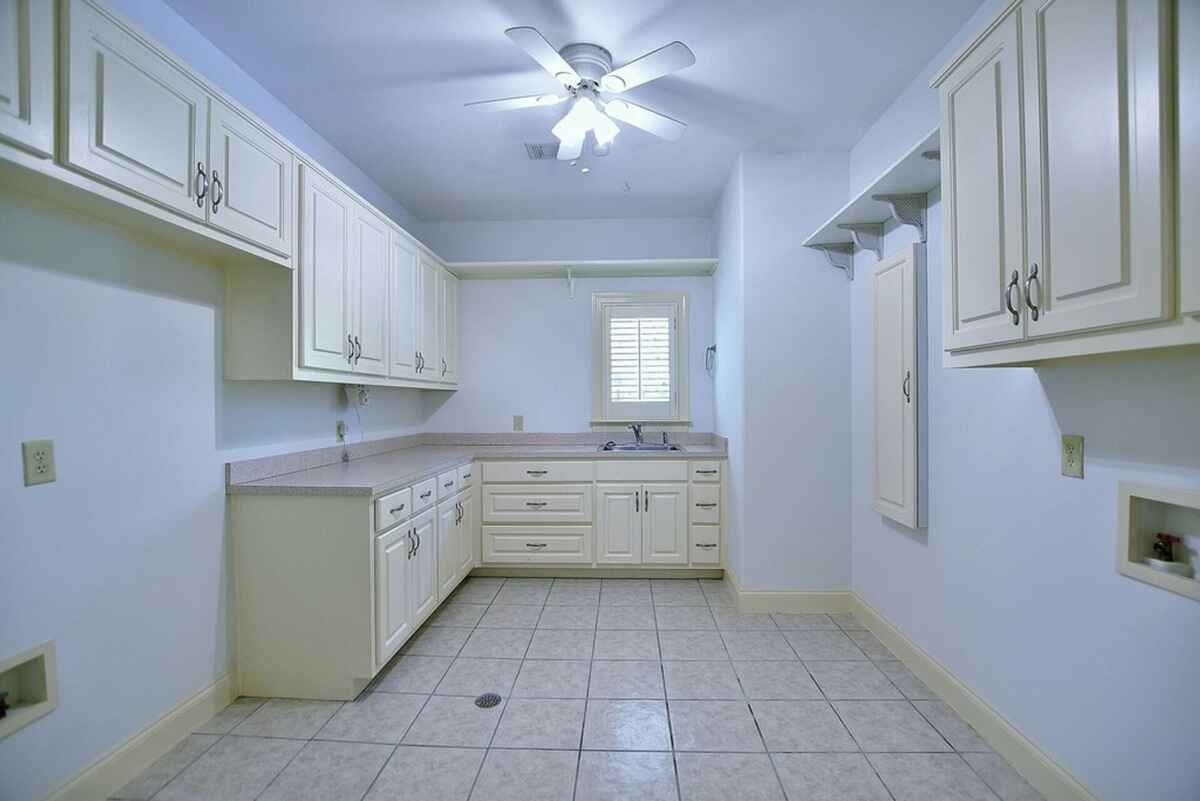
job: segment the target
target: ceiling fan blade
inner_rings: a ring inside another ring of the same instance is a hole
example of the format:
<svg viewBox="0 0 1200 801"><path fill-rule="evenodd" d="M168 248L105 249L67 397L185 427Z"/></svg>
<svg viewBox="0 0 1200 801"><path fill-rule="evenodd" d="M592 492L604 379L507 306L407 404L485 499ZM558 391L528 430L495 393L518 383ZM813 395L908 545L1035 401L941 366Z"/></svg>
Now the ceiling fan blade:
<svg viewBox="0 0 1200 801"><path fill-rule="evenodd" d="M558 52L534 27L514 27L505 31L506 35L516 44L524 50L549 73L566 86L575 86L580 82L580 77Z"/></svg>
<svg viewBox="0 0 1200 801"><path fill-rule="evenodd" d="M641 129L669 141L678 141L687 129L686 124L655 111L629 102L622 99L608 101L604 111L611 117Z"/></svg>
<svg viewBox="0 0 1200 801"><path fill-rule="evenodd" d="M569 138L560 140L557 156L557 160L571 161L579 158L581 155L586 133L581 133L577 136L573 136Z"/></svg>
<svg viewBox="0 0 1200 801"><path fill-rule="evenodd" d="M616 92L623 91L693 65L696 60L691 50L683 42L675 41L649 53L603 76L601 80L601 86L605 91Z"/></svg>
<svg viewBox="0 0 1200 801"><path fill-rule="evenodd" d="M489 111L505 111L525 108L556 105L566 100L566 95L561 96L548 94L532 95L466 103L466 107Z"/></svg>

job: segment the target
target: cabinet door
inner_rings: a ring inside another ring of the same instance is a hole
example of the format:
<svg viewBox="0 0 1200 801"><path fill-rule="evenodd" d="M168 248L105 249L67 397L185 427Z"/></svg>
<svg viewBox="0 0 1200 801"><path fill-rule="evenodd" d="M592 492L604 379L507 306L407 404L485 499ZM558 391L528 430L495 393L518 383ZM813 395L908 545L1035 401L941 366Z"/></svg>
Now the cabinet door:
<svg viewBox="0 0 1200 801"><path fill-rule="evenodd" d="M478 548L479 532L479 514L477 497L477 489L473 488L463 493L458 497L461 508L459 527L459 563L457 571L461 579L466 576L473 568L475 564L475 554Z"/></svg>
<svg viewBox="0 0 1200 801"><path fill-rule="evenodd" d="M384 665L413 631L410 609L411 593L409 586L411 554L413 539L409 536L410 526L401 524L376 539L375 554L376 650L376 664Z"/></svg>
<svg viewBox="0 0 1200 801"><path fill-rule="evenodd" d="M1023 314L1015 320L1006 306L1006 298L1020 312L1020 284L1024 276L1019 65L1017 12L1007 16L945 80L940 88L942 123L942 197L945 225L944 314L944 345L947 351L1023 339Z"/></svg>
<svg viewBox="0 0 1200 801"><path fill-rule="evenodd" d="M307 165L302 165L301 182L299 267L301 286L301 359L305 367L350 371L349 355L352 351L352 321L350 307L350 287L349 253L354 202L349 196Z"/></svg>
<svg viewBox="0 0 1200 801"><path fill-rule="evenodd" d="M412 599L410 606L412 626L417 627L431 614L438 604L437 517L436 508L430 508L413 519L411 527L416 539L416 550L410 563L412 572L409 583Z"/></svg>
<svg viewBox="0 0 1200 801"><path fill-rule="evenodd" d="M445 599L453 590L459 577L458 571L459 563L460 539L458 521L459 511L457 501L449 500L437 505L437 537L438 599Z"/></svg>
<svg viewBox="0 0 1200 801"><path fill-rule="evenodd" d="M457 329L458 279L443 269L440 274L441 292L439 307L441 312L440 339L441 365L441 380L447 383L457 384L457 366L458 336Z"/></svg>
<svg viewBox="0 0 1200 801"><path fill-rule="evenodd" d="M417 341L417 330L419 315L419 271L416 247L407 238L392 230L390 237L389 324L390 337L389 348L389 375L394 378L411 378L415 377Z"/></svg>
<svg viewBox="0 0 1200 801"><path fill-rule="evenodd" d="M0 0L0 139L20 146L42 156L50 156L53 152L54 89L54 55L55 51L53 3L42 0Z"/></svg>
<svg viewBox="0 0 1200 801"><path fill-rule="evenodd" d="M1174 263L1170 234L1170 151L1170 32L1171 2L1164 0L1037 0L1023 6L1028 224L1027 312L1029 336L1047 336L1160 319L1173 313Z"/></svg>
<svg viewBox="0 0 1200 801"><path fill-rule="evenodd" d="M597 484L596 562L603 564L640 564L642 560L642 545L641 484Z"/></svg>
<svg viewBox="0 0 1200 801"><path fill-rule="evenodd" d="M294 204L293 199L294 164L292 153L278 140L215 98L210 105L209 160L211 186L209 194L209 224L289 258L293 251Z"/></svg>
<svg viewBox="0 0 1200 801"><path fill-rule="evenodd" d="M917 356L917 274L920 245L907 249L899 255L884 259L877 265L874 277L874 490L873 505L876 511L909 527L917 527L917 459L918 389L920 385Z"/></svg>
<svg viewBox="0 0 1200 801"><path fill-rule="evenodd" d="M686 564L688 560L687 517L687 484L647 484L643 486L642 533L642 563L647 564L657 563L676 564Z"/></svg>
<svg viewBox="0 0 1200 801"><path fill-rule="evenodd" d="M203 199L197 202L197 185L204 186L200 171L207 173L208 96L201 86L109 18L81 0L73 0L68 4L67 77L67 111L66 164L191 218L206 219L207 203Z"/></svg>
<svg viewBox="0 0 1200 801"><path fill-rule="evenodd" d="M351 256L353 331L356 353L352 363L354 372L375 375L387 375L388 315L388 289L389 229L383 221L363 207L355 204Z"/></svg>
<svg viewBox="0 0 1200 801"><path fill-rule="evenodd" d="M439 381L441 366L440 357L441 315L439 306L441 280L441 267L430 257L423 253L419 257L421 275L420 279L421 303L419 340L417 349L420 354L420 363L418 367L418 376L431 381Z"/></svg>
<svg viewBox="0 0 1200 801"><path fill-rule="evenodd" d="M1177 106L1179 139L1178 152L1180 158L1177 219L1179 241L1178 258L1181 292L1181 310L1186 314L1200 315L1200 225L1195 224L1200 218L1200 3L1184 2L1177 5Z"/></svg>

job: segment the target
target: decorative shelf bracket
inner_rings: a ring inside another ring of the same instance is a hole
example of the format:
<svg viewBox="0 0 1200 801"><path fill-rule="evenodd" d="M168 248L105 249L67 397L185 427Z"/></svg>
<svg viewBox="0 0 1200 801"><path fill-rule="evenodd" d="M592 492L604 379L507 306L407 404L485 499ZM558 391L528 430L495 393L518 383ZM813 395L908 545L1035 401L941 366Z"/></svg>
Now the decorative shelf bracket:
<svg viewBox="0 0 1200 801"><path fill-rule="evenodd" d="M894 219L898 222L914 226L918 229L921 242L925 242L927 237L925 218L927 195L923 194L876 194L871 196L874 200L887 204L890 208Z"/></svg>
<svg viewBox="0 0 1200 801"><path fill-rule="evenodd" d="M873 252L878 260L882 258L883 223L839 223L836 227L850 232L855 244L861 249Z"/></svg>
<svg viewBox="0 0 1200 801"><path fill-rule="evenodd" d="M575 278L571 267L567 267L565 271L569 297L571 299L575 299Z"/></svg>
<svg viewBox="0 0 1200 801"><path fill-rule="evenodd" d="M853 280L854 276L853 253L853 245L845 243L808 244L810 248L823 251L831 265L845 272L848 280Z"/></svg>

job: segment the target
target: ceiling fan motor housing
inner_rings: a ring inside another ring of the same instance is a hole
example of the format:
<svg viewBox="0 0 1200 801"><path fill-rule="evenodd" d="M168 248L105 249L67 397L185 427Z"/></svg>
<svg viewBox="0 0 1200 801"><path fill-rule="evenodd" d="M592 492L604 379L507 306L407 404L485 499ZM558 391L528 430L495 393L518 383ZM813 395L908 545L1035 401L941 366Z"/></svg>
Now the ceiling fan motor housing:
<svg viewBox="0 0 1200 801"><path fill-rule="evenodd" d="M601 46L589 43L572 43L560 49L560 54L583 80L598 83L603 76L612 70L612 57L610 52Z"/></svg>

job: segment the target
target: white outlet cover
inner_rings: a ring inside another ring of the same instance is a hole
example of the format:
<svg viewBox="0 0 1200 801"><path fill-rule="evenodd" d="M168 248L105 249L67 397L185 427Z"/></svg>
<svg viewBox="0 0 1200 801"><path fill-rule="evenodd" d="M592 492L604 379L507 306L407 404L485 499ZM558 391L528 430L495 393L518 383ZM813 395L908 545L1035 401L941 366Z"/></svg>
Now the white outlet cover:
<svg viewBox="0 0 1200 801"><path fill-rule="evenodd" d="M524 430L524 419L523 415L513 415L513 431L518 432Z"/></svg>
<svg viewBox="0 0 1200 801"><path fill-rule="evenodd" d="M23 464L25 486L31 486L56 481L56 474L53 439L27 441L22 443Z"/></svg>
<svg viewBox="0 0 1200 801"><path fill-rule="evenodd" d="M1082 435L1073 435L1063 434L1062 438L1061 451L1061 474L1064 476L1083 479L1084 475L1084 439Z"/></svg>

